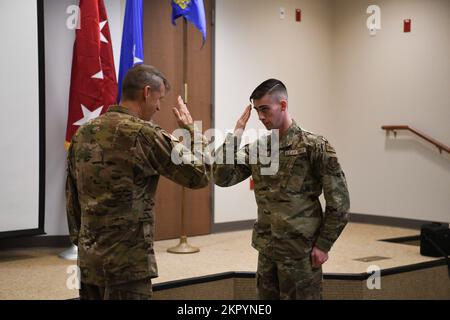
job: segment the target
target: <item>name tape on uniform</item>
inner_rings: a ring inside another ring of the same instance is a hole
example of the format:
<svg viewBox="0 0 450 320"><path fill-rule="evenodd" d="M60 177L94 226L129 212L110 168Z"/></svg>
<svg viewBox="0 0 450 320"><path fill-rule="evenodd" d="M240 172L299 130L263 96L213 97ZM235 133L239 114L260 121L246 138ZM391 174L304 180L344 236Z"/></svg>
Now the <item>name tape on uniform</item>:
<svg viewBox="0 0 450 320"><path fill-rule="evenodd" d="M304 148L301 148L293 150L289 150L285 151L285 155L288 156L295 156L306 152L306 148L302 147Z"/></svg>

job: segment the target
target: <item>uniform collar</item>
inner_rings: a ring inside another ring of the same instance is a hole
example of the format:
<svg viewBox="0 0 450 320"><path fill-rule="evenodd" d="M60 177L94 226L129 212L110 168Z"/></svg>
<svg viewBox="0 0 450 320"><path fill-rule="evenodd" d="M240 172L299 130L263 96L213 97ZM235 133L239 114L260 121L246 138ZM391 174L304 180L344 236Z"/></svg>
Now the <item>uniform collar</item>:
<svg viewBox="0 0 450 320"><path fill-rule="evenodd" d="M139 116L127 108L120 105L113 105L109 107L107 112L115 112L124 113L130 115L134 117L138 117Z"/></svg>
<svg viewBox="0 0 450 320"><path fill-rule="evenodd" d="M292 123L285 135L284 137L280 139L280 148L291 146L297 138L302 131L300 127L297 124L294 119L292 119Z"/></svg>

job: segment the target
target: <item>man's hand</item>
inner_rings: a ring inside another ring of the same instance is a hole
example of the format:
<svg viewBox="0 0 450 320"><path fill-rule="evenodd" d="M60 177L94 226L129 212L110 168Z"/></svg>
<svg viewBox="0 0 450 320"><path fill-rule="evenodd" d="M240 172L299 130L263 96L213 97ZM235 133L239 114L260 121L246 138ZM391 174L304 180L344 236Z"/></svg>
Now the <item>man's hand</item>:
<svg viewBox="0 0 450 320"><path fill-rule="evenodd" d="M178 108L174 107L172 110L176 118L177 122L180 127L186 127L189 125L193 124L193 120L186 105L185 105L183 100L180 95L178 98Z"/></svg>
<svg viewBox="0 0 450 320"><path fill-rule="evenodd" d="M239 119L235 127L234 134L238 136L241 136L243 133L245 129L247 123L250 117L252 108L252 106L251 104L247 106L244 112Z"/></svg>
<svg viewBox="0 0 450 320"><path fill-rule="evenodd" d="M311 253L311 260L313 268L318 268L324 263L328 260L328 253L319 249L320 248L314 247Z"/></svg>

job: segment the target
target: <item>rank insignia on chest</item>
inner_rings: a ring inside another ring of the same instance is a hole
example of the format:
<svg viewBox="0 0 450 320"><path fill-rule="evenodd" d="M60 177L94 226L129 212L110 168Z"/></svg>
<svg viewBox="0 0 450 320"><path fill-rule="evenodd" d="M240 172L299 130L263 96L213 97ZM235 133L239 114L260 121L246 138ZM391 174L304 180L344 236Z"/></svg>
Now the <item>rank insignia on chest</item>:
<svg viewBox="0 0 450 320"><path fill-rule="evenodd" d="M290 150L286 150L285 152L285 156L294 156L305 153L306 152L306 148L300 148L298 149Z"/></svg>

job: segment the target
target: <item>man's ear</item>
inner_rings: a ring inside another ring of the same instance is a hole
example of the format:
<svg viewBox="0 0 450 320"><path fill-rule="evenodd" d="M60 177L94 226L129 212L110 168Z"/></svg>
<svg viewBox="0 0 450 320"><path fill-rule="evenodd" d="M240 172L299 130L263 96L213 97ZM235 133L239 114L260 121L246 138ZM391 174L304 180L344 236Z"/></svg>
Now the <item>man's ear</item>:
<svg viewBox="0 0 450 320"><path fill-rule="evenodd" d="M282 111L286 111L287 109L287 107L288 105L286 100L281 100L280 105L281 105L281 109Z"/></svg>
<svg viewBox="0 0 450 320"><path fill-rule="evenodd" d="M151 90L150 86L145 86L144 89L144 100L148 100L147 99L151 94Z"/></svg>

